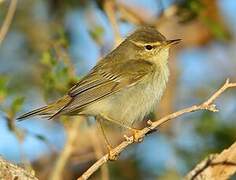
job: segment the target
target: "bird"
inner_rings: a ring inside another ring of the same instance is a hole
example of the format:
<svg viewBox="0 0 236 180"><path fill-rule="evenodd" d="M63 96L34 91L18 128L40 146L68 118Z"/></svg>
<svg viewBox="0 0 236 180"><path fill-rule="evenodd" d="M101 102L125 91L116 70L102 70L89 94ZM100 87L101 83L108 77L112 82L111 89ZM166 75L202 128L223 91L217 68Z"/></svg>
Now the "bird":
<svg viewBox="0 0 236 180"><path fill-rule="evenodd" d="M156 107L162 96L167 84L169 75L168 59L169 57L169 50L171 46L180 42L180 39L168 40L155 27L145 26L138 28L125 39L113 50L104 57L100 59L94 67L70 89L68 91L65 95L56 101L45 106L31 111L22 115L17 118L20 121L35 116L39 116L44 118L53 119L60 117L62 115L74 116L75 115L88 117L93 116L100 121L108 121L122 127L133 130L134 128L132 127L135 122L140 121Z"/></svg>

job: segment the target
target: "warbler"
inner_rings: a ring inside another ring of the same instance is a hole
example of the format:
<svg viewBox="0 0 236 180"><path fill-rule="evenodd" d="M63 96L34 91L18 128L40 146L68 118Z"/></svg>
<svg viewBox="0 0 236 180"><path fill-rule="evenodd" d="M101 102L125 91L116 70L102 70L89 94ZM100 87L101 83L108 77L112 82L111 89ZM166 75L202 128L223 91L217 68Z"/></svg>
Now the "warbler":
<svg viewBox="0 0 236 180"><path fill-rule="evenodd" d="M130 35L117 47L102 59L91 69L89 73L82 78L76 85L69 90L67 94L55 102L22 115L17 120L22 120L34 116L39 116L53 119L63 115L75 115L100 117L100 119L109 121L123 127L131 129L134 122L143 120L146 115L151 112L160 100L165 89L169 74L168 62L169 50L171 46L180 42L180 39L168 40L159 32L153 27L140 27Z"/></svg>

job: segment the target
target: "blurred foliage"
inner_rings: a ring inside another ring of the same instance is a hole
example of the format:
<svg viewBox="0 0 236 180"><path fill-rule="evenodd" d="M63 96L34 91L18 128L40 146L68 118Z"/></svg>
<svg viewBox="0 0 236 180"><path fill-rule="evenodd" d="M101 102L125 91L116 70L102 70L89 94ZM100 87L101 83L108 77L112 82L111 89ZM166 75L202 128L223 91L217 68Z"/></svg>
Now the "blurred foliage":
<svg viewBox="0 0 236 180"><path fill-rule="evenodd" d="M10 79L6 76L1 76L0 74L0 109L4 112L5 112L7 117L11 119L15 117L16 115L21 109L24 102L24 97L17 94L14 93L16 92L11 91L9 86L8 83Z"/></svg>
<svg viewBox="0 0 236 180"><path fill-rule="evenodd" d="M88 3L89 5L89 1L85 0L66 0L68 1L60 0L50 0L49 2L50 10L55 13L59 15L64 15L65 13L65 11L77 8L77 7L81 7L82 8L86 6Z"/></svg>
<svg viewBox="0 0 236 180"><path fill-rule="evenodd" d="M68 67L61 61L57 61L57 60L53 54L48 51L47 51L43 53L41 61L40 61L43 66L44 64L44 70L42 74L43 82L45 90L46 98L50 97L57 92L61 95L63 93L65 93L68 88L70 84L70 79L68 75Z"/></svg>
<svg viewBox="0 0 236 180"><path fill-rule="evenodd" d="M231 36L229 32L223 23L217 20L219 19L215 19L216 15L213 15L205 13L207 9L207 8L216 10L214 8L206 6L206 4L208 5L206 0L189 0L187 1L183 1L179 4L179 8L177 14L180 18L180 23L188 23L196 19L196 18L201 20L210 30L215 37L220 40L230 40ZM214 0L212 4L214 4L216 3ZM213 12L216 14L219 12Z"/></svg>
<svg viewBox="0 0 236 180"><path fill-rule="evenodd" d="M2 76L4 75L0 76L0 103L2 104L3 103L5 99L8 94L7 87L7 83L8 79L7 76Z"/></svg>
<svg viewBox="0 0 236 180"><path fill-rule="evenodd" d="M178 146L177 145L176 151L178 155L181 159L185 161L186 165L193 168L199 161L204 159L208 154L221 152L224 149L228 147L232 144L234 143L236 135L236 124L232 124L221 120L222 119L219 119L218 115L210 112L204 112L196 119L191 119L195 122L194 125L194 132L198 137L196 141L200 140L201 145L196 148L195 150L191 149L186 149L182 147ZM229 118L228 121L230 121Z"/></svg>
<svg viewBox="0 0 236 180"><path fill-rule="evenodd" d="M180 3L178 13L177 13L180 17L180 22L185 23L190 21L193 20L198 17L201 12L204 8L203 4L202 4L201 0L190 0L186 1L183 1Z"/></svg>
<svg viewBox="0 0 236 180"><path fill-rule="evenodd" d="M9 83L10 78L6 76L1 76L0 74L0 112L4 113L3 114L3 116L7 123L6 123L8 128L12 133L16 135L19 140L22 140L23 136L23 133L18 129L17 128L15 124L15 119L17 114L21 109L23 105L25 97L24 99L24 97L20 95L15 93L14 91L10 90Z"/></svg>
<svg viewBox="0 0 236 180"><path fill-rule="evenodd" d="M16 97L13 99L13 100L9 109L11 113L9 114L12 114L13 118L16 114L16 113L20 111L24 102L24 97L18 97L20 96Z"/></svg>
<svg viewBox="0 0 236 180"><path fill-rule="evenodd" d="M91 30L89 32L91 36L95 41L96 42L100 45L102 44L102 38L104 33L104 29L100 26L96 26Z"/></svg>
<svg viewBox="0 0 236 180"><path fill-rule="evenodd" d="M204 113L203 113L201 117L201 121L196 121L195 130L198 135L206 141L206 144L210 143L212 149L209 151L213 152L216 151L220 149L222 150L230 146L235 141L236 133L235 128L236 130L236 124L230 124L219 119L218 115L212 113L206 112ZM206 147L209 148L209 147L210 146Z"/></svg>
<svg viewBox="0 0 236 180"><path fill-rule="evenodd" d="M78 77L76 77L74 67L68 53L67 54L67 49L68 43L66 39L66 37L63 32L53 43L51 47L47 50L43 52L40 61L41 66L42 64L42 73L41 71L43 83L42 84L44 88L44 93L46 100L55 99L55 97L59 97L66 93L68 89L74 85L78 80Z"/></svg>
<svg viewBox="0 0 236 180"><path fill-rule="evenodd" d="M206 25L211 31L216 38L220 40L230 40L231 38L231 36L229 32L225 30L225 26L224 28L219 22L217 22L209 17L204 16L202 17L203 21Z"/></svg>

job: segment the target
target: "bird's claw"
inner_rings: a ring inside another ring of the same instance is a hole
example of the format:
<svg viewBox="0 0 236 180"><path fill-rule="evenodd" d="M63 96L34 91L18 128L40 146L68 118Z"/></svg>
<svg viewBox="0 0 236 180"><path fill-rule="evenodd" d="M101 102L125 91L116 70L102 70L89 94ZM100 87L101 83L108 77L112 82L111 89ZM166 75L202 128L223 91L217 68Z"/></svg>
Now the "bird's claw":
<svg viewBox="0 0 236 180"><path fill-rule="evenodd" d="M111 145L107 145L108 157L108 158L110 161L114 161L117 160L119 155L117 154L112 153L112 149L113 149Z"/></svg>
<svg viewBox="0 0 236 180"><path fill-rule="evenodd" d="M124 135L124 137L126 141L131 143L134 142L142 142L143 138L141 136L141 139L139 134L141 130L133 129L131 129L133 133L133 135L131 136Z"/></svg>
<svg viewBox="0 0 236 180"><path fill-rule="evenodd" d="M133 131L134 133L133 134L133 138L134 142L138 142L139 143L143 141L143 137L140 137L140 134L141 130L134 129Z"/></svg>

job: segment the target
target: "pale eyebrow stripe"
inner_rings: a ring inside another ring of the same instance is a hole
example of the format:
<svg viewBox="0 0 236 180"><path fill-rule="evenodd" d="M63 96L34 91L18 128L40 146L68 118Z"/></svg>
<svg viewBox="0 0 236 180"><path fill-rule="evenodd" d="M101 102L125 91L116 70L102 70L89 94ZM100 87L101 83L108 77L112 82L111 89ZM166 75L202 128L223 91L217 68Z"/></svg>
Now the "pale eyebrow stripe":
<svg viewBox="0 0 236 180"><path fill-rule="evenodd" d="M144 44L140 42L136 42L132 40L130 40L132 43L138 46L142 46L149 45L157 46L161 44L162 43L158 42L144 43Z"/></svg>

